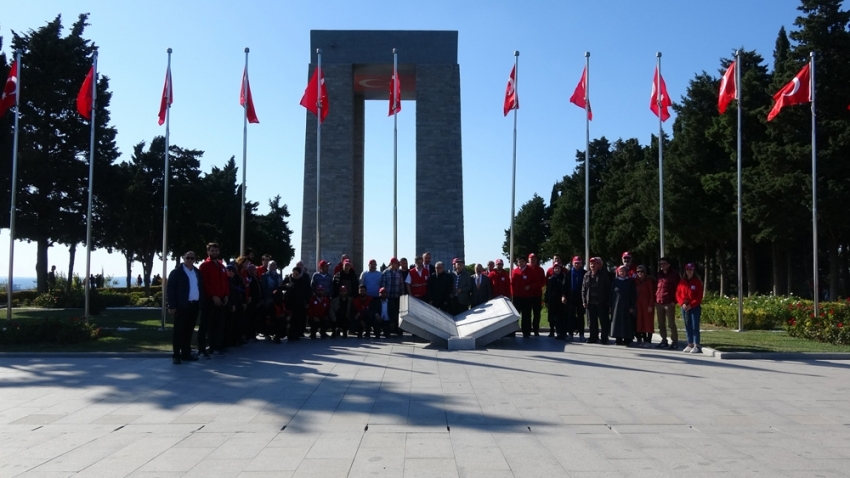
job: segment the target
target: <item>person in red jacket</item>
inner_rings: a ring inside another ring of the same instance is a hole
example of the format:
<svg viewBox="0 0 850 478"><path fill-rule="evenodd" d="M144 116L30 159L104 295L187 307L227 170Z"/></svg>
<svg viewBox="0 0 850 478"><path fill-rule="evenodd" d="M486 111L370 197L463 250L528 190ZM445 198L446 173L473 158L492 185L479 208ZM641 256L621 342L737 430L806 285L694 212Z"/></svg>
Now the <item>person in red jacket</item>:
<svg viewBox="0 0 850 478"><path fill-rule="evenodd" d="M316 339L317 331L320 335L320 339L329 338L327 331L330 325L329 315L330 305L330 300L325 294L325 290L324 286L318 285L314 294L310 299L307 306L307 313L308 321L311 327L310 334L310 339Z"/></svg>
<svg viewBox="0 0 850 478"><path fill-rule="evenodd" d="M491 282L492 290L492 296L495 297L503 296L507 298L511 297L510 273L504 267L504 263L502 259L497 259L495 262L495 268L489 272L488 276Z"/></svg>
<svg viewBox="0 0 850 478"><path fill-rule="evenodd" d="M209 243L207 247L208 257L199 267L204 285L204 294L201 318L198 333L198 340L199 354L206 358L210 358L210 353L219 356L223 355L224 310L227 304L230 291L229 282L225 265L219 258L220 248L217 243ZM207 342L208 338L210 351L207 350Z"/></svg>
<svg viewBox="0 0 850 478"><path fill-rule="evenodd" d="M544 270L540 264L538 258L533 252L528 255L529 261L529 268L533 269L533 273L535 280L532 288L535 299L532 303L532 311L533 315L532 324L532 330L535 336L539 336L539 328L542 309L543 295L543 290L546 285L546 275Z"/></svg>
<svg viewBox="0 0 850 478"><path fill-rule="evenodd" d="M519 257L517 261L517 266L512 270L511 277L511 290L513 303L521 317L521 326L523 337L529 337L532 330L531 325L531 317L533 305L535 299L539 300L535 295L535 287L538 279L536 270L529 266L525 257Z"/></svg>
<svg viewBox="0 0 850 478"><path fill-rule="evenodd" d="M676 302L681 308L686 329L688 344L683 353L701 353L701 348L699 344L700 336L700 327L701 305L703 297L703 285L699 277L695 272L695 268L694 264L690 263L685 266L685 275L678 284L676 292Z"/></svg>
<svg viewBox="0 0 850 478"><path fill-rule="evenodd" d="M367 294L367 287L362 284L359 287L359 295L353 299L353 309L354 319L357 329L357 336L362 338L365 331L365 337L369 339L371 328L372 320L369 314L369 310L371 306L372 297Z"/></svg>
<svg viewBox="0 0 850 478"><path fill-rule="evenodd" d="M659 333L662 339L656 348L665 348L678 349L678 332L675 320L676 297L675 296L680 277L679 273L671 267L668 258L664 257L659 259L659 269L656 279L657 284L655 301L656 315L658 323ZM670 337L671 341L668 345L667 336L667 329L669 325Z"/></svg>

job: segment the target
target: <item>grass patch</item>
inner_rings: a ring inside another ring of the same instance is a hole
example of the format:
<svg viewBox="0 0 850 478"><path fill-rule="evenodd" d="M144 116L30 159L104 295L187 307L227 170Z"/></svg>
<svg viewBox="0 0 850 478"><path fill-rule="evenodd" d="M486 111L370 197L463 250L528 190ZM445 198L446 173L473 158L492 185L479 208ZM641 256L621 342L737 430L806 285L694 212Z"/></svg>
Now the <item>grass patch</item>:
<svg viewBox="0 0 850 478"><path fill-rule="evenodd" d="M169 316L164 331L160 330L161 318L160 309L142 310L108 309L102 311L100 315L91 317L90 322L102 328L102 335L98 340L68 345L50 344L20 345L8 345L0 346L0 352L43 352L47 353L66 352L147 352L170 351L172 346L172 322ZM48 318L69 319L83 316L82 309L13 309L13 320L21 322L32 321ZM5 327L7 322L4 314L0 322L0 327ZM134 329L119 332L118 328Z"/></svg>
<svg viewBox="0 0 850 478"><path fill-rule="evenodd" d="M702 345L710 347L720 351L729 352L807 352L833 353L840 352L850 353L850 345L837 345L789 336L785 330L771 331L750 331L738 332L727 329L718 329L711 331L704 331L701 335Z"/></svg>

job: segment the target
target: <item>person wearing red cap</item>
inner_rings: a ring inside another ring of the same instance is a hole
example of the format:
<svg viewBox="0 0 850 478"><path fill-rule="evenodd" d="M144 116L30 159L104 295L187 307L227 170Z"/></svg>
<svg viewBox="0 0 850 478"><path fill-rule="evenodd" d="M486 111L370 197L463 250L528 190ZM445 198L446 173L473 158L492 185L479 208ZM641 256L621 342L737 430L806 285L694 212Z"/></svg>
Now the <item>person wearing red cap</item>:
<svg viewBox="0 0 850 478"><path fill-rule="evenodd" d="M652 336L654 329L654 311L656 284L655 279L647 273L647 268L642 264L637 267L637 278L635 279L636 295L636 333L638 345L644 347L651 347Z"/></svg>
<svg viewBox="0 0 850 478"><path fill-rule="evenodd" d="M489 271L488 277L490 278L492 289L492 296L497 297L501 296L511 299L510 273L504 268L504 263L502 259L497 259L495 262L495 268Z"/></svg>
<svg viewBox="0 0 850 478"><path fill-rule="evenodd" d="M370 313L371 303L374 299L367 294L367 289L365 285L360 285L358 289L358 294L353 300L354 323L358 338L363 336L364 332L367 339L370 335L373 321Z"/></svg>
<svg viewBox="0 0 850 478"><path fill-rule="evenodd" d="M383 326L385 335L392 332L397 332L399 336L404 334L398 327L400 299L404 286L404 280L400 268L400 262L394 257L390 259L390 264L388 268L382 272L381 279L381 288L386 290L390 311L389 323Z"/></svg>
<svg viewBox="0 0 850 478"><path fill-rule="evenodd" d="M676 293L678 284L680 280L680 275L676 270L672 268L668 258L663 257L659 259L659 270L657 274L657 286L655 298L655 303L656 315L658 323L659 333L662 339L656 348L665 348L678 349L678 332L675 320L676 310ZM669 327L671 341L668 346L667 335L667 329Z"/></svg>
<svg viewBox="0 0 850 478"><path fill-rule="evenodd" d="M701 305L703 297L703 285L699 277L696 273L694 264L688 263L685 267L685 275L677 285L676 300L680 307L685 324L688 344L684 351L686 353L701 353L700 340L700 327Z"/></svg>
<svg viewBox="0 0 850 478"><path fill-rule="evenodd" d="M582 287L582 302L587 312L587 317L589 325L589 336L587 343L601 343L607 345L610 328L609 305L610 307L611 279L609 274L602 266L602 260L598 257L593 257L589 263L590 271L584 275ZM600 334L600 324L601 326L601 338Z"/></svg>
<svg viewBox="0 0 850 478"><path fill-rule="evenodd" d="M333 275L329 273L329 264L326 260L321 260L318 265L318 271L312 274L310 286L312 291L314 294L318 287L322 286L327 294L331 293L333 286Z"/></svg>
<svg viewBox="0 0 850 478"><path fill-rule="evenodd" d="M320 285L316 288L314 295L310 299L307 306L307 316L310 327L310 338L314 340L319 332L321 339L328 338L327 331L330 324L329 318L330 300L325 294L325 290L324 286Z"/></svg>
<svg viewBox="0 0 850 478"><path fill-rule="evenodd" d="M519 257L517 260L517 266L512 270L511 277L511 287L512 301L515 307L520 314L521 318L521 326L523 337L529 337L531 332L531 317L533 302L535 299L533 288L537 279L534 275L535 271L529 267L525 257Z"/></svg>
<svg viewBox="0 0 850 478"><path fill-rule="evenodd" d="M636 303L636 294L634 280L628 276L628 266L622 265L616 269L616 278L612 281L611 298L611 336L615 338L616 344L626 346L630 345L635 334L634 318Z"/></svg>
<svg viewBox="0 0 850 478"><path fill-rule="evenodd" d="M351 262L350 258L347 254L343 254L342 253L341 258L339 263L335 265L333 272L334 275L338 274L341 270L342 271L347 260L350 264ZM351 264L351 270L356 272L354 266L353 268L353 264Z"/></svg>
<svg viewBox="0 0 850 478"><path fill-rule="evenodd" d="M408 294L416 298L427 302L429 273L428 272L424 265L422 256L416 256L414 260L415 266L409 272L405 280L406 289Z"/></svg>
<svg viewBox="0 0 850 478"><path fill-rule="evenodd" d="M349 258L343 261L343 266L341 270L333 275L333 289L331 295L332 298L338 297L340 287L344 286L348 289L350 297L354 291L356 291L359 284L358 277Z"/></svg>
<svg viewBox="0 0 850 478"><path fill-rule="evenodd" d="M568 332L568 340L572 340L575 333L578 333L579 339L584 341L585 319L585 308L582 303L581 292L583 280L586 273L583 265L583 261L579 255L572 258L572 268L566 273L567 277L565 285L567 299L566 318L566 328Z"/></svg>
<svg viewBox="0 0 850 478"><path fill-rule="evenodd" d="M546 284L546 277L545 272L540 264L536 254L530 253L528 257L529 261L528 267L532 269L532 273L534 276L533 288L532 289L535 299L532 303L532 312L533 316L532 323L532 330L535 336L539 336L539 328L541 317L543 297L543 290Z"/></svg>

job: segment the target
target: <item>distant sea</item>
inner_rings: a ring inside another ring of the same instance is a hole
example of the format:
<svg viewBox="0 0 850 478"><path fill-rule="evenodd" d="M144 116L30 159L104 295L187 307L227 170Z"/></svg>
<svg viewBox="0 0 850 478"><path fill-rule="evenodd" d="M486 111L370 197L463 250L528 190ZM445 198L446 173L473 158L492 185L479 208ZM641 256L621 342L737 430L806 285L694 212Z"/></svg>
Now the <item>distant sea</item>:
<svg viewBox="0 0 850 478"><path fill-rule="evenodd" d="M13 277L13 284L14 290L32 290L37 288L37 277ZM4 277L0 279L0 291L5 291L7 279ZM113 279L113 288L119 285L119 279ZM120 283L123 287L126 279L121 279Z"/></svg>

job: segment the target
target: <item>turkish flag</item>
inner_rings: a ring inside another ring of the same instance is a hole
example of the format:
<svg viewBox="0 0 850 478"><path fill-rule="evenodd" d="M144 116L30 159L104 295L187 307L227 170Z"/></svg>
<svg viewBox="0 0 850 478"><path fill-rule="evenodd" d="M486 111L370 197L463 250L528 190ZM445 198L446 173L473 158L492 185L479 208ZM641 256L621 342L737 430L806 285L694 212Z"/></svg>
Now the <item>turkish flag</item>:
<svg viewBox="0 0 850 478"><path fill-rule="evenodd" d="M672 106L663 77L659 74L658 67L656 67L655 74L653 78L653 82L651 96L650 108L653 113L660 118L662 122L670 118L669 107Z"/></svg>
<svg viewBox="0 0 850 478"><path fill-rule="evenodd" d="M169 108L173 102L173 88L171 76L170 67L168 67L167 70L162 94L160 108L158 116L158 124L161 125L165 122L167 108Z"/></svg>
<svg viewBox="0 0 850 478"><path fill-rule="evenodd" d="M516 86L517 86L516 75L516 65L512 68L507 85L504 103L504 114L506 117L509 111L519 109L519 104Z"/></svg>
<svg viewBox="0 0 850 478"><path fill-rule="evenodd" d="M737 62L733 61L724 74L720 84L718 107L720 114L725 113L728 105L731 101L737 97L737 90L735 70Z"/></svg>
<svg viewBox="0 0 850 478"><path fill-rule="evenodd" d="M249 123L259 123L255 110L248 77L247 68L243 72L243 79L240 94L240 105L246 108L246 115Z"/></svg>
<svg viewBox="0 0 850 478"><path fill-rule="evenodd" d="M769 122L777 115L783 107L811 102L810 64L806 64L795 77L773 96L775 103L767 118Z"/></svg>
<svg viewBox="0 0 850 478"><path fill-rule="evenodd" d="M389 102L389 110L388 117L401 111L401 90L400 81L397 70L394 67L393 75L390 83Z"/></svg>
<svg viewBox="0 0 850 478"><path fill-rule="evenodd" d="M93 105L92 85L94 74L94 67L92 66L83 83L77 97L77 109L80 115L86 119L91 121L91 113Z"/></svg>
<svg viewBox="0 0 850 478"><path fill-rule="evenodd" d="M589 98L587 84L587 69L585 66L581 79L569 101L579 107L586 109L588 120L592 120L593 116Z"/></svg>
<svg viewBox="0 0 850 478"><path fill-rule="evenodd" d="M16 105L18 77L17 72L17 63L13 62L9 71L9 74L1 95L0 96L0 118L5 114L7 110Z"/></svg>
<svg viewBox="0 0 850 478"><path fill-rule="evenodd" d="M315 115L319 116L319 106L321 106L321 111L320 124L323 123L329 112L329 100L323 73L321 68L317 67L314 71L306 88L300 104ZM321 93L319 93L319 87L318 82L321 82Z"/></svg>

